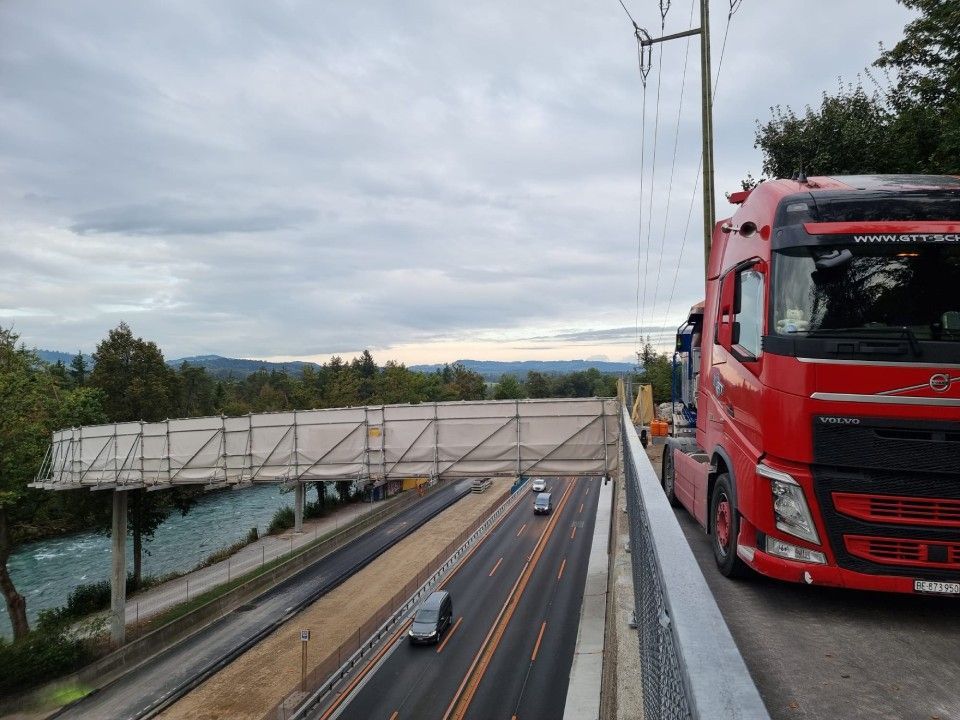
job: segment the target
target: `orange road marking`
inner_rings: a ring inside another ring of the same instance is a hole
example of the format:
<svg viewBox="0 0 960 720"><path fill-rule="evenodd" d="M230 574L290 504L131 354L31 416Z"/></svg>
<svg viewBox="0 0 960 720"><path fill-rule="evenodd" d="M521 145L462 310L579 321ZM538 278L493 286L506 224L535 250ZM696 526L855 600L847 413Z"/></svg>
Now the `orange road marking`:
<svg viewBox="0 0 960 720"><path fill-rule="evenodd" d="M545 620L542 624L535 646L531 658L531 662L535 662L541 643L542 639L547 623Z"/></svg>
<svg viewBox="0 0 960 720"><path fill-rule="evenodd" d="M526 522L520 529L517 534L517 537L519 537L522 533L526 527Z"/></svg>
<svg viewBox="0 0 960 720"><path fill-rule="evenodd" d="M467 711L509 623L513 616L532 575L559 520L560 515L576 483L576 480L566 488L555 512L550 518L539 538L530 559L517 579L494 623L491 627L460 684L442 719L462 720Z"/></svg>
<svg viewBox="0 0 960 720"><path fill-rule="evenodd" d="M566 558L564 558L561 565L557 578L558 582L560 580L563 574L565 567L566 562Z"/></svg>
<svg viewBox="0 0 960 720"><path fill-rule="evenodd" d="M572 539L574 538L576 530L576 525L573 525L570 537Z"/></svg>
<svg viewBox="0 0 960 720"><path fill-rule="evenodd" d="M488 577L492 577L500 565L504 557L500 557L495 565L488 575Z"/></svg>
<svg viewBox="0 0 960 720"><path fill-rule="evenodd" d="M436 651L438 653L442 652L442 651L449 640L453 635L462 622L463 617L461 616L447 634L447 635L443 640L438 647Z"/></svg>

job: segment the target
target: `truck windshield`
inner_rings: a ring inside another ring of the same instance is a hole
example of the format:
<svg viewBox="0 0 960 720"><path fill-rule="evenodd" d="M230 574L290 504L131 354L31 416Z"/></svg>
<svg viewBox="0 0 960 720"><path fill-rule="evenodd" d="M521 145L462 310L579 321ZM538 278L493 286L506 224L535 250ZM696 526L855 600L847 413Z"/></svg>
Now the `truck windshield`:
<svg viewBox="0 0 960 720"><path fill-rule="evenodd" d="M858 245L845 244L834 246L804 246L775 251L773 261L773 332L780 335L799 334L805 335L834 334L872 336L885 331L908 335L911 341L960 341L960 244Z"/></svg>

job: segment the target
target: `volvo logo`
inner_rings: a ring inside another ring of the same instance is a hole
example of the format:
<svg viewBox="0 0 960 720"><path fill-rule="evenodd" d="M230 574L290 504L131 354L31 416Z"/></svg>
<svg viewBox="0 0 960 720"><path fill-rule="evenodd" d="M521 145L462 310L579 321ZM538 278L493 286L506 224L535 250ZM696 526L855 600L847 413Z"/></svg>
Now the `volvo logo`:
<svg viewBox="0 0 960 720"><path fill-rule="evenodd" d="M931 376L929 383L929 387L936 392L945 392L949 389L951 382L950 378L947 374L939 373Z"/></svg>
<svg viewBox="0 0 960 720"><path fill-rule="evenodd" d="M860 425L861 420L857 418L845 417L828 417L822 416L818 418L822 424L841 425Z"/></svg>

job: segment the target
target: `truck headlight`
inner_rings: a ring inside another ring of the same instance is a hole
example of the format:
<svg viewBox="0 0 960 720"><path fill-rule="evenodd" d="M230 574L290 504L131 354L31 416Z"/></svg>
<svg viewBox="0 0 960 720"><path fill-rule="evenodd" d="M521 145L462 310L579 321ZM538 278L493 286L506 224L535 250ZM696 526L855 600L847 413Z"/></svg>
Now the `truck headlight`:
<svg viewBox="0 0 960 720"><path fill-rule="evenodd" d="M771 486L773 498L773 507L777 528L785 532L816 544L820 544L819 537L814 524L802 489L793 477L786 473L775 470L763 464L758 464L756 470L758 474L771 480Z"/></svg>

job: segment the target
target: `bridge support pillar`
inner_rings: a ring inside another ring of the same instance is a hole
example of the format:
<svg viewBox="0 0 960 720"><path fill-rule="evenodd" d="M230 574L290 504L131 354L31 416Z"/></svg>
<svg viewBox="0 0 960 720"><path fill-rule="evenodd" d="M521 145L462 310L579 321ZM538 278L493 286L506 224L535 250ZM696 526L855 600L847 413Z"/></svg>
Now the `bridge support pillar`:
<svg viewBox="0 0 960 720"><path fill-rule="evenodd" d="M113 490L112 532L111 613L110 617L111 641L116 646L122 646L125 641L126 562L127 507L128 491L119 490Z"/></svg>
<svg viewBox="0 0 960 720"><path fill-rule="evenodd" d="M303 523L305 492L305 484L301 482L298 482L295 488L295 526L294 528L295 532L300 533L303 531Z"/></svg>

